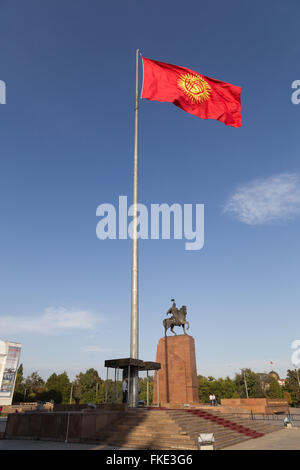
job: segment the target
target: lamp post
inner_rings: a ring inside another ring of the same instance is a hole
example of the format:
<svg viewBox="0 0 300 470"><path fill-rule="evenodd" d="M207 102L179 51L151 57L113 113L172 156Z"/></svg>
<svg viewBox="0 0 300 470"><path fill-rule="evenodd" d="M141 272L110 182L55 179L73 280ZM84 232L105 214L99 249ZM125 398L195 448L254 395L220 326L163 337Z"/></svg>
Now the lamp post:
<svg viewBox="0 0 300 470"><path fill-rule="evenodd" d="M96 396L95 400L97 403L97 398L98 392L99 384L97 381L96 386Z"/></svg>
<svg viewBox="0 0 300 470"><path fill-rule="evenodd" d="M70 405L72 403L73 389L73 381L71 384L70 400Z"/></svg>
<svg viewBox="0 0 300 470"><path fill-rule="evenodd" d="M246 393L247 400L249 398L248 391L247 383L246 379L245 370L243 369L239 369L241 370L243 374L245 387Z"/></svg>

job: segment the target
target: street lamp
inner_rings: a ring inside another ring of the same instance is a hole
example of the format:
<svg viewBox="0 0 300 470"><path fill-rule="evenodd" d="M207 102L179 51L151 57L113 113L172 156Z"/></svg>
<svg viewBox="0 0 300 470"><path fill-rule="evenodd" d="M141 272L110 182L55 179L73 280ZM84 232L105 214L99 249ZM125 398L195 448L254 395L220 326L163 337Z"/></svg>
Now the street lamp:
<svg viewBox="0 0 300 470"><path fill-rule="evenodd" d="M247 399L249 398L248 391L247 383L246 379L245 370L243 369L239 369L242 371L244 379L246 394Z"/></svg>
<svg viewBox="0 0 300 470"><path fill-rule="evenodd" d="M73 381L71 384L70 400L70 406L72 402L73 390Z"/></svg>

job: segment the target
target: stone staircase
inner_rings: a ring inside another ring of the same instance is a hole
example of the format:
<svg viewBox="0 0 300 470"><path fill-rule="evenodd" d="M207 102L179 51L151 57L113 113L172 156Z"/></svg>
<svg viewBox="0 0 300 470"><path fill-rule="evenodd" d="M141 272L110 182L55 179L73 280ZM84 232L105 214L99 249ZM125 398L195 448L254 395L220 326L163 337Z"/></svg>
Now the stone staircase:
<svg viewBox="0 0 300 470"><path fill-rule="evenodd" d="M199 433L214 433L215 445L215 449L221 449L249 439L253 439L261 437L265 434L278 430L276 426L269 424L257 422L249 419L240 418L230 414L225 415L221 413L199 410L168 410L167 412L182 429L196 442L198 437Z"/></svg>
<svg viewBox="0 0 300 470"><path fill-rule="evenodd" d="M216 449L221 449L252 438L256 438L278 429L278 427L268 424L256 422L248 419L221 414L215 411L168 409L129 409L120 420L95 434L89 441L104 445L133 449L180 450L197 450L197 440L199 433L214 433Z"/></svg>
<svg viewBox="0 0 300 470"><path fill-rule="evenodd" d="M259 433L263 433L264 434L269 433L275 431L279 429L278 425L271 421L269 422L261 420L262 421L255 420L251 420L250 417L244 417L239 414L233 413L229 413L221 412L217 409L209 410L210 414L218 418L222 418L226 420L230 420L239 425L242 425L246 427L249 427ZM283 419L282 422L283 425Z"/></svg>
<svg viewBox="0 0 300 470"><path fill-rule="evenodd" d="M180 427L164 410L146 410L137 409L127 411L118 423L113 423L109 428L105 428L97 433L91 440L100 444L133 449L178 450L187 449L194 450L196 447L194 440L185 432Z"/></svg>

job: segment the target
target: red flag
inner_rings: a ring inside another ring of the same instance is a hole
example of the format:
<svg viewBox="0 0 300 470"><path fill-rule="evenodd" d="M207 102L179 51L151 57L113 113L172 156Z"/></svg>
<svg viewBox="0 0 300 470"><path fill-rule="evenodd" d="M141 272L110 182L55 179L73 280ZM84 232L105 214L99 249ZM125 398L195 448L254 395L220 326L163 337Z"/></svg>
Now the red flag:
<svg viewBox="0 0 300 470"><path fill-rule="evenodd" d="M241 88L237 86L208 77L202 75L190 69L162 62L156 61L143 57L143 65L144 73L142 93L141 98L163 102L171 102L185 111L204 119L215 119L234 127L239 127L242 125L241 120L241 107L240 98Z"/></svg>

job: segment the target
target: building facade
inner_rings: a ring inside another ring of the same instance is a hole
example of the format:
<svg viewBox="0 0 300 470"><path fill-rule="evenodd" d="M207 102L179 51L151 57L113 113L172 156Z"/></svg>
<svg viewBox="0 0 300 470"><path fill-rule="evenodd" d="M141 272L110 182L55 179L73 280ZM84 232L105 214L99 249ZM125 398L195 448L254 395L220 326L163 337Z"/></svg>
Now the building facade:
<svg viewBox="0 0 300 470"><path fill-rule="evenodd" d="M13 397L17 371L18 366L21 352L21 344L13 342L5 341L0 340L0 405L11 405Z"/></svg>
<svg viewBox="0 0 300 470"><path fill-rule="evenodd" d="M270 373L269 371L269 375L273 377L277 381L280 386L284 386L285 385L286 379L281 379L279 376L277 372L273 371L271 371Z"/></svg>

